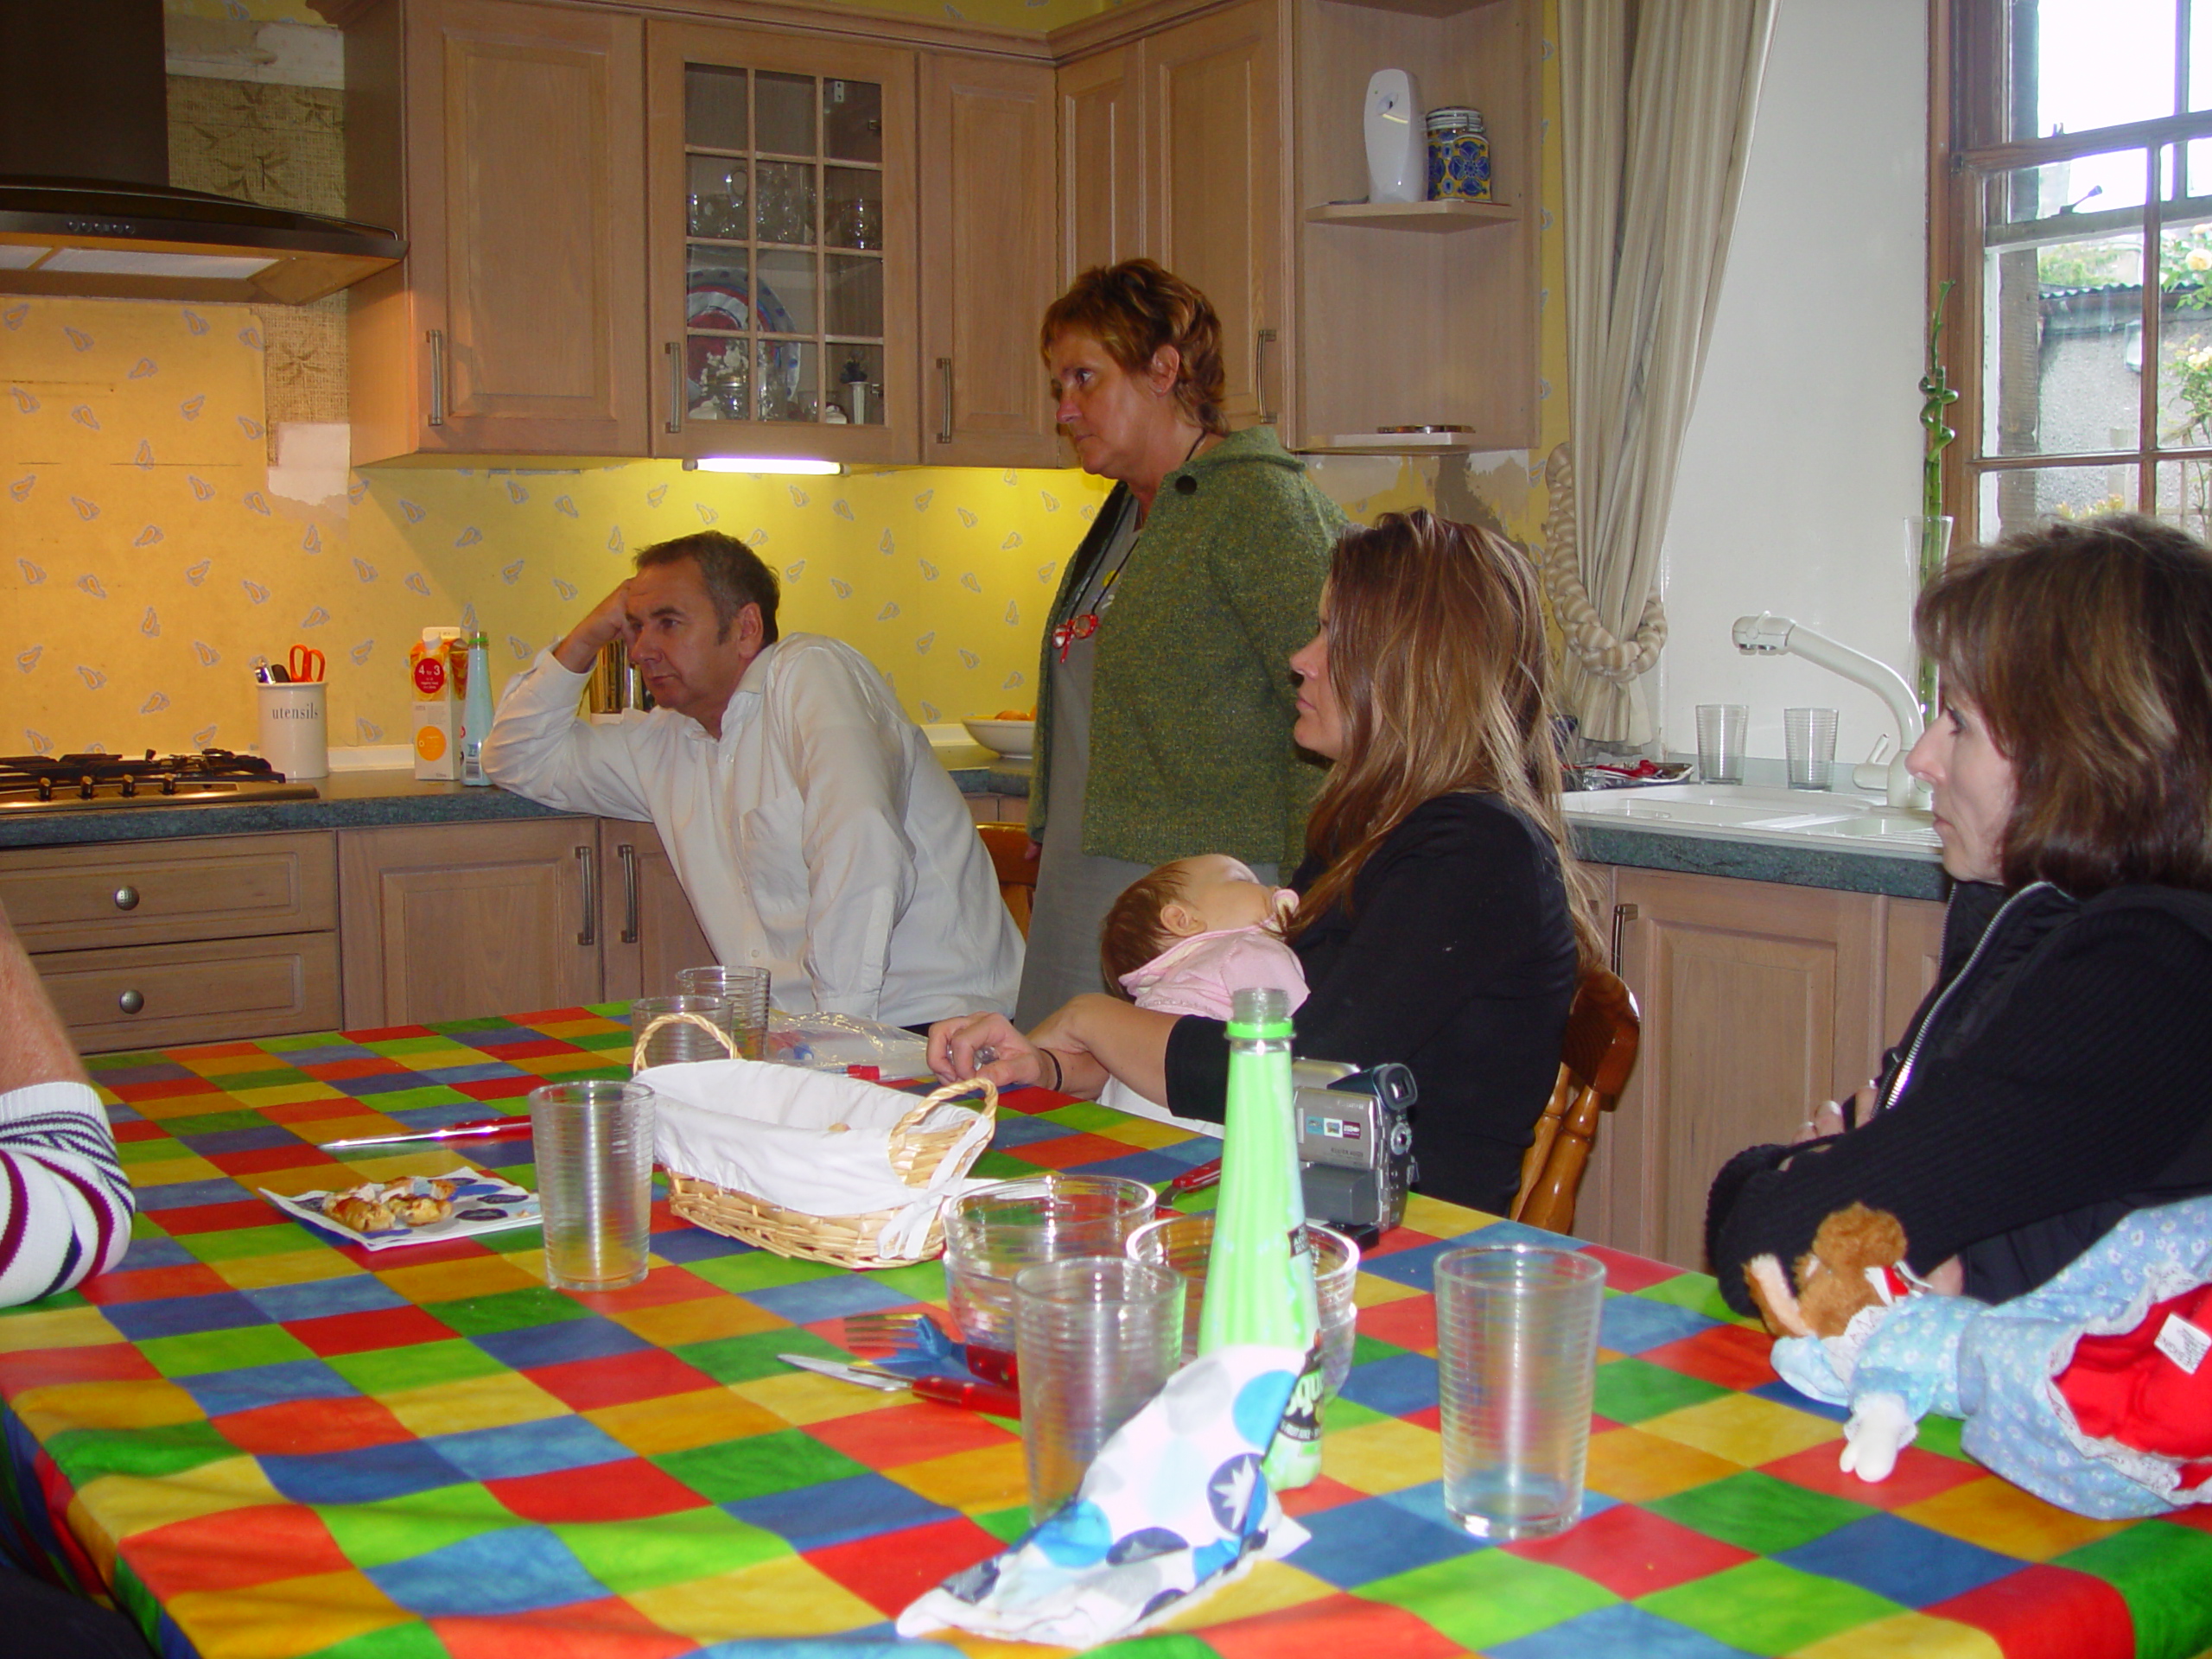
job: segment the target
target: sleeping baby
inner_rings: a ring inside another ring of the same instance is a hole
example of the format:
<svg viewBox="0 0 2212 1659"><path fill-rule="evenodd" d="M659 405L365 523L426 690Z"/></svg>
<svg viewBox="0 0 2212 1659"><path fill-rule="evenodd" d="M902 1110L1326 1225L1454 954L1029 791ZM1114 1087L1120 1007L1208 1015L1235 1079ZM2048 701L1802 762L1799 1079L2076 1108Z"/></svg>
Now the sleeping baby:
<svg viewBox="0 0 2212 1659"><path fill-rule="evenodd" d="M1102 963L1106 982L1143 1009L1227 1020L1236 990L1273 988L1283 990L1293 1012L1306 1000L1306 988L1299 959L1281 936L1281 926L1299 902L1294 893L1262 885L1247 865L1224 855L1202 855L1164 864L1126 889L1110 909L1102 930ZM1184 1124L1206 1133L1219 1134L1221 1124L1178 1118L1115 1078L1101 1096L1102 1103L1127 1112Z"/></svg>

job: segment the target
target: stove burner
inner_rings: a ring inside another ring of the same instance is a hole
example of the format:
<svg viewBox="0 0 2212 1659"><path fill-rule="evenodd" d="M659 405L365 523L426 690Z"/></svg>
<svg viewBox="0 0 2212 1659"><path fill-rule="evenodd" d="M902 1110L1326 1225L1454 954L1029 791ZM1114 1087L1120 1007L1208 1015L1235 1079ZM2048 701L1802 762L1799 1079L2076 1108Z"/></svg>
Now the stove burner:
<svg viewBox="0 0 2212 1659"><path fill-rule="evenodd" d="M257 800L318 798L313 785L289 782L264 759L212 747L195 753L159 756L150 749L139 758L95 753L0 757L0 810L59 810L109 806L181 805Z"/></svg>

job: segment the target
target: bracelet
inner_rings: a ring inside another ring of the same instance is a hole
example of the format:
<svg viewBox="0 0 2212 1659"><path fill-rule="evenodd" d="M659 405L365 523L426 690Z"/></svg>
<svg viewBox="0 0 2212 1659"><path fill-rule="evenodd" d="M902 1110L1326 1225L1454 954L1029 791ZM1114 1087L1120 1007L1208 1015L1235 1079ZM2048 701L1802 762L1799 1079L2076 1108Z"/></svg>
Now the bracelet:
<svg viewBox="0 0 2212 1659"><path fill-rule="evenodd" d="M1038 1051L1042 1057L1051 1060L1055 1077L1050 1090L1053 1092L1062 1092L1063 1073L1060 1063L1055 1052L1048 1048L1041 1048Z"/></svg>

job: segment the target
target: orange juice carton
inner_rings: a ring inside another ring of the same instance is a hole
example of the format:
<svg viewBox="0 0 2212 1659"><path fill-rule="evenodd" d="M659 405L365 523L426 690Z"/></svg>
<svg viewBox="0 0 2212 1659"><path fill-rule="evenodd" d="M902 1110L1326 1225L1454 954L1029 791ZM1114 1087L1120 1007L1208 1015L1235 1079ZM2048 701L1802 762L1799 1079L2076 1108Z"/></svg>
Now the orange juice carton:
<svg viewBox="0 0 2212 1659"><path fill-rule="evenodd" d="M414 775L418 780L458 781L460 778L460 741L467 669L467 648L459 627L424 627L420 642L410 646L409 655L413 717Z"/></svg>

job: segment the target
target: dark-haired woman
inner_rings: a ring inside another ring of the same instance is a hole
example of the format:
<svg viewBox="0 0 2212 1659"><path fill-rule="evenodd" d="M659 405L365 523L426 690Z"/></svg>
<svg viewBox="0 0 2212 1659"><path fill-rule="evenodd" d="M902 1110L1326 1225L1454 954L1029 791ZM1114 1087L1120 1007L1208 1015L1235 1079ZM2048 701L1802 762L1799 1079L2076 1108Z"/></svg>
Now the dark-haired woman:
<svg viewBox="0 0 2212 1659"><path fill-rule="evenodd" d="M1040 651L1035 759L1027 825L1042 854L1017 1017L1033 1021L1078 992L1099 990L1098 928L1116 896L1160 863L1208 851L1238 857L1269 882L1295 851L1319 769L1299 758L1290 735L1295 711L1282 662L1311 622L1329 552L1345 519L1266 428L1228 431L1218 317L1202 293L1147 259L1085 271L1045 315L1039 345L1058 397L1058 421L1085 471L1117 482L1062 575Z"/></svg>
<svg viewBox="0 0 2212 1659"><path fill-rule="evenodd" d="M1289 931L1310 989L1296 1019L1299 1052L1363 1065L1394 1060L1410 1065L1419 1088L1414 1142L1425 1193L1499 1212L1511 1203L1522 1155L1557 1074L1562 1029L1581 965L1596 956L1587 902L1566 844L1546 689L1547 653L1533 569L1516 550L1487 532L1417 512L1347 533L1332 555L1319 634L1294 654L1299 744L1333 762L1307 826L1306 857L1292 882L1302 899ZM1181 1116L1221 1121L1227 1071L1223 1022L1144 1010L1104 995L1073 999L1025 1037L996 1015L942 1022L931 1030L931 1062L944 1077L967 1076L980 1048L995 1051L984 1075L1094 1096L1111 1076Z"/></svg>
<svg viewBox="0 0 2212 1659"><path fill-rule="evenodd" d="M2185 534L2144 518L2116 516L2080 524L2059 522L2014 537L1949 573L1921 599L1916 632L1942 671L1945 706L1910 755L1911 770L1931 786L1945 868L1955 879L1939 979L1875 1082L1844 1107L1826 1109L1797 1147L1754 1147L1731 1161L1713 1185L1707 1226L1710 1260L1732 1306L1750 1312L1743 1268L1762 1253L1794 1263L1823 1217L1856 1200L1895 1213L1904 1226L1912 1268L1983 1301L2005 1301L2045 1283L2131 1211L2212 1191L2212 553Z"/></svg>

